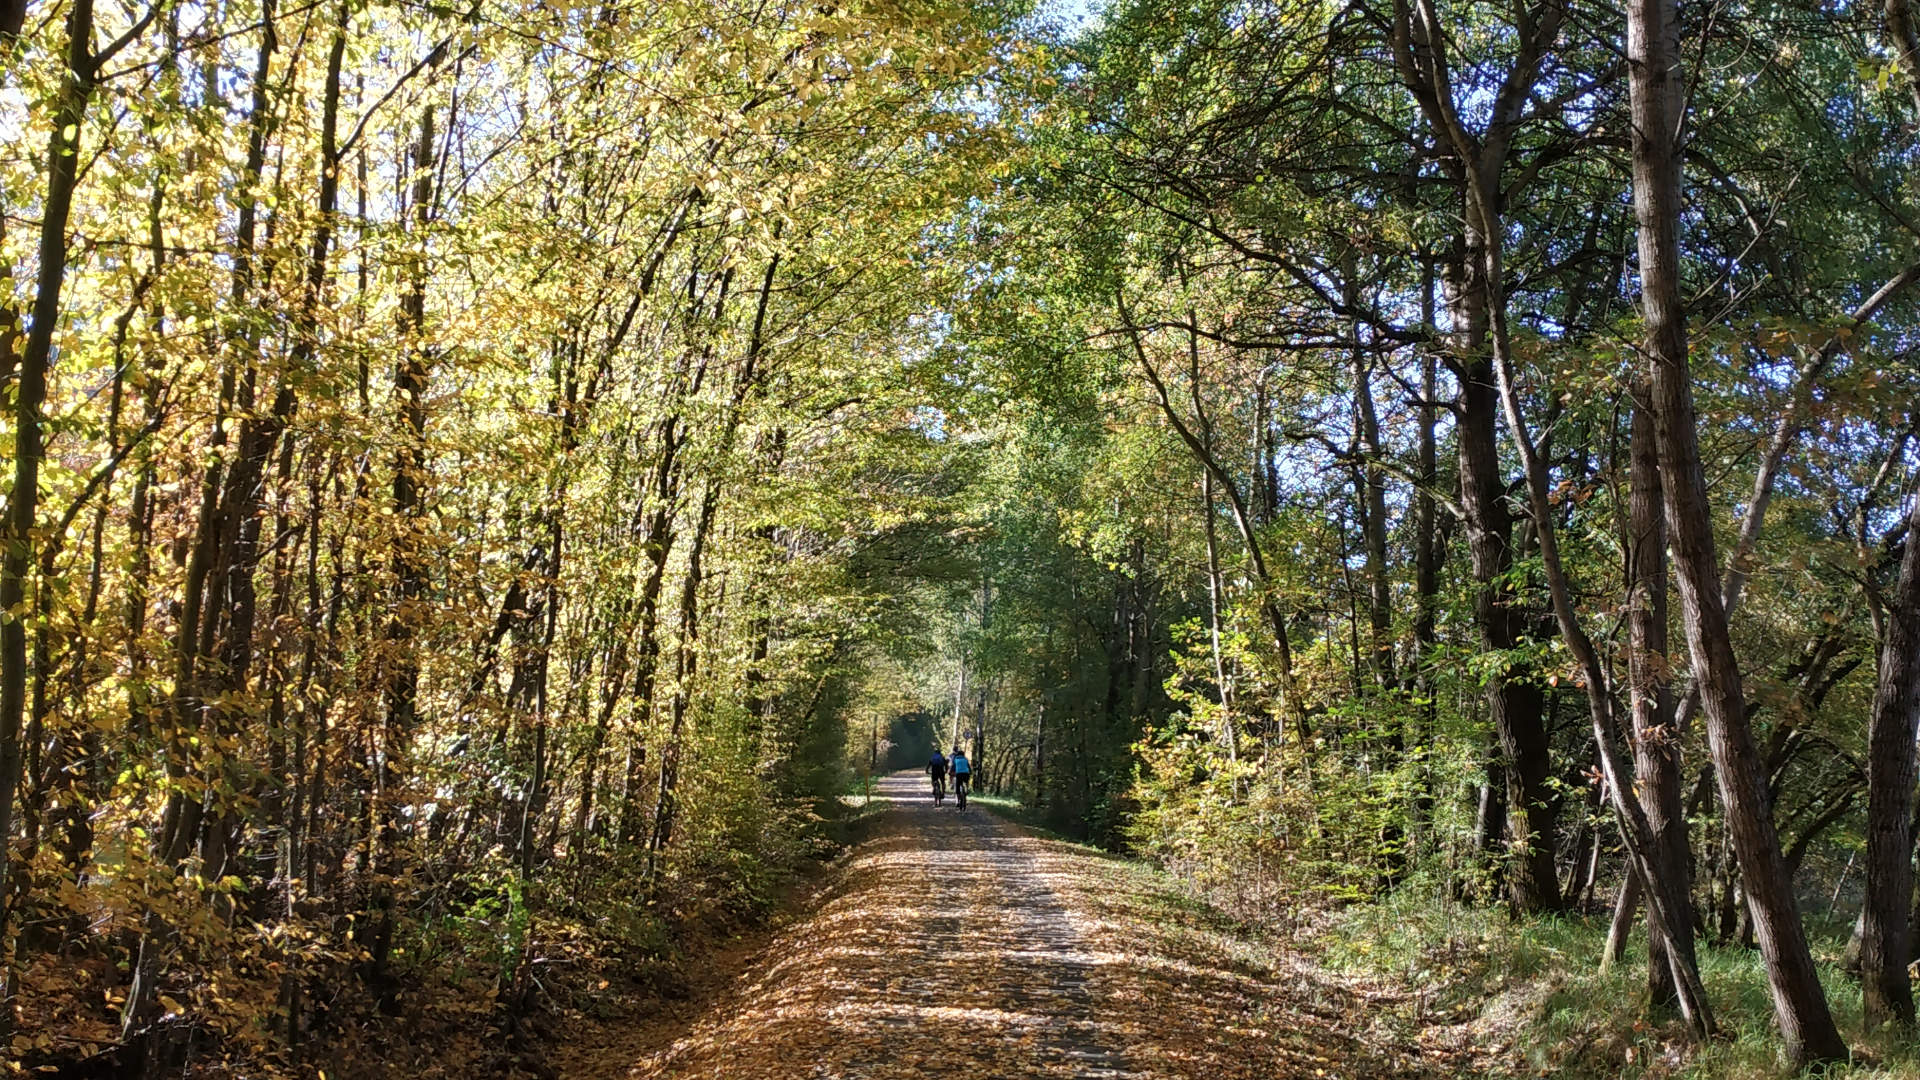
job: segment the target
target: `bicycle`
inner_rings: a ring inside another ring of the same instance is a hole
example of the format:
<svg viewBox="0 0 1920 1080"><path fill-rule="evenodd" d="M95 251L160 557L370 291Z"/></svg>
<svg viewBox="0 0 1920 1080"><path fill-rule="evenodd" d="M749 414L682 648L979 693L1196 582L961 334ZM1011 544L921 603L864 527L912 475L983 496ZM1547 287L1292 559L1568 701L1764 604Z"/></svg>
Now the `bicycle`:
<svg viewBox="0 0 1920 1080"><path fill-rule="evenodd" d="M963 811L966 807L969 782L965 773L954 777L953 787L957 803L957 809Z"/></svg>
<svg viewBox="0 0 1920 1080"><path fill-rule="evenodd" d="M932 782L933 800L936 806L943 805L945 796L945 777L938 775L932 775Z"/></svg>

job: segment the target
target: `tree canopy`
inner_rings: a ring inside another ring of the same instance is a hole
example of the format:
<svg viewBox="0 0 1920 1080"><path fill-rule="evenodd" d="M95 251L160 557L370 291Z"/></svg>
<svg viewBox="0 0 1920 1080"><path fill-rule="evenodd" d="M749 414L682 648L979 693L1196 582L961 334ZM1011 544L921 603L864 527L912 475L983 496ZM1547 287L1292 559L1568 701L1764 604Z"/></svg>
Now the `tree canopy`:
<svg viewBox="0 0 1920 1080"><path fill-rule="evenodd" d="M1752 948L1787 1060L1841 1060L1861 1039L1911 1042L1915 736L1920 722L1920 185L1920 38L1906 3L1414 0L1115 0L1079 16L1010 0L436 4L12 0L0 16L0 367L9 469L0 611L0 1032L18 1063L178 1061L202 1034L256 1074L306 1075L363 1019L495 1023L512 1050L562 950L659 952L696 919L765 907L860 779L964 742L983 781L1061 830L1155 860L1246 919L1415 898L1611 922L1610 964L1644 923L1647 1001L1697 1040L1722 1028L1701 950Z"/></svg>

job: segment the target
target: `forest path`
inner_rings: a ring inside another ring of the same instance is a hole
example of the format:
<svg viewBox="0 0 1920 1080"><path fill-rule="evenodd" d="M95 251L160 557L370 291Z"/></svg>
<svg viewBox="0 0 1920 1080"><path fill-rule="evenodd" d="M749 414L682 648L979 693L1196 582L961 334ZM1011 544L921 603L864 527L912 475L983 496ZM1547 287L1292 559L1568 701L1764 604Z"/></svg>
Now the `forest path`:
<svg viewBox="0 0 1920 1080"><path fill-rule="evenodd" d="M671 1047L641 1058L616 1075L653 1080L899 1080L955 1074L974 1080L1030 1078L1195 1078L1382 1077L1423 1075L1417 1051L1390 1046L1369 1031L1365 996L1324 974L1261 948L1229 920L1183 896L1163 877L1122 860L1027 833L980 807L933 807L922 775L898 774L881 779L875 796L892 803L870 840L857 847L816 908L779 933L714 1007Z"/></svg>

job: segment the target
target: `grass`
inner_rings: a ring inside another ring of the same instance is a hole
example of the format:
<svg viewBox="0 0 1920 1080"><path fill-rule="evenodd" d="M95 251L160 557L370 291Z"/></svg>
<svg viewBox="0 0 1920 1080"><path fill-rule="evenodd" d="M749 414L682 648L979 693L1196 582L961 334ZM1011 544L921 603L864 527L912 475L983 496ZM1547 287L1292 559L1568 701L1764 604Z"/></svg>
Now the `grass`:
<svg viewBox="0 0 1920 1080"><path fill-rule="evenodd" d="M1050 839L1080 847L1087 847L1084 843L1058 831L1046 815L1035 809L1027 806L1015 796L984 793L970 793L968 797L970 806L976 804L990 809L1000 816L1008 819L1035 833ZM1086 848L1091 851L1100 850L1096 848Z"/></svg>
<svg viewBox="0 0 1920 1080"><path fill-rule="evenodd" d="M1772 1080L1793 1075L1785 1066L1759 954L1739 947L1702 946L1702 975L1722 1033L1706 1045L1692 1045L1677 1017L1651 1011L1645 983L1645 942L1637 941L1623 961L1604 973L1599 968L1607 930L1605 917L1515 920L1500 909L1467 906L1434 896L1437 890L1410 888L1388 899L1347 909L1310 946L1330 968L1390 978L1409 989L1409 1020L1422 1027L1442 1027L1473 1043L1490 1076L1525 1076ZM1860 1027L1860 989L1835 963L1844 944L1843 928L1829 928L1814 939L1828 999L1857 1060L1816 1071L1819 1076L1850 1080L1920 1080L1920 1047L1910 1038L1866 1038Z"/></svg>

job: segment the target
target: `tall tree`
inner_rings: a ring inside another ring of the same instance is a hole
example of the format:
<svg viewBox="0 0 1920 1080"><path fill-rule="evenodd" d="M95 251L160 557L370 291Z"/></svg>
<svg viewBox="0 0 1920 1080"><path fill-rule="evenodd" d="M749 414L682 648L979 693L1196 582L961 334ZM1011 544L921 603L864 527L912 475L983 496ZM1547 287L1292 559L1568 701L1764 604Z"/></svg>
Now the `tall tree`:
<svg viewBox="0 0 1920 1080"><path fill-rule="evenodd" d="M1700 683L1716 777L1755 930L1766 964L1777 1019L1790 1057L1801 1063L1842 1058L1847 1051L1828 1009L1800 918L1772 817L1771 800L1746 712L1746 700L1723 605L1704 471L1700 456L1680 267L1681 137L1686 115L1680 66L1678 13L1673 0L1633 0L1628 6L1628 59L1632 114L1633 181L1646 352L1651 371L1650 396L1671 547L1694 674Z"/></svg>
<svg viewBox="0 0 1920 1080"><path fill-rule="evenodd" d="M1913 884L1911 823L1916 769L1915 741L1920 732L1920 487L1915 488L1905 520L1904 552L1895 584L1886 599L1885 627L1880 647L1878 676L1868 733L1868 805L1865 895L1862 906L1861 952L1864 1016L1869 1027L1889 1022L1911 1026L1915 1017L1909 973Z"/></svg>

